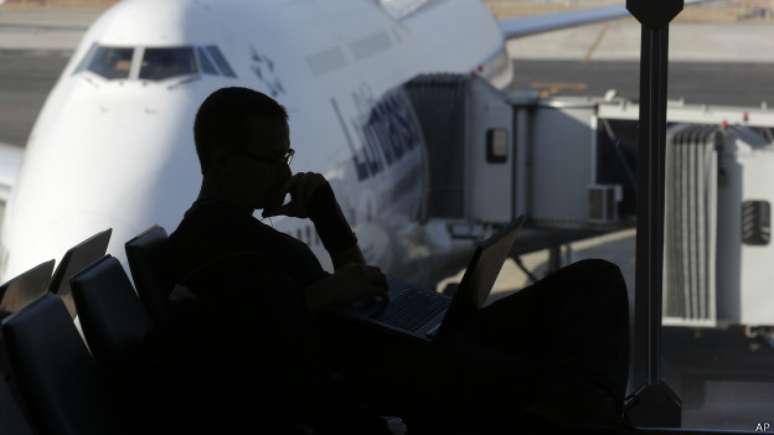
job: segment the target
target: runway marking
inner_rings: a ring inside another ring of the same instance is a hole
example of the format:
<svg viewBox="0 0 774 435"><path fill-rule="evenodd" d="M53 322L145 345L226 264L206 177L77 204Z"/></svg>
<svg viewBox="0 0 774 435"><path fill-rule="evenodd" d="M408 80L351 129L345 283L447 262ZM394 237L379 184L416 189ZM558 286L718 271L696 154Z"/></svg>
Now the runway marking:
<svg viewBox="0 0 774 435"><path fill-rule="evenodd" d="M605 24L601 29L596 38L592 44L589 48L583 60L585 62L591 61L591 57L600 44L606 34L610 24Z"/></svg>
<svg viewBox="0 0 774 435"><path fill-rule="evenodd" d="M584 83L558 82L544 82L534 81L530 84L532 88L541 90L539 94L542 97L549 97L563 91L568 90L576 92L582 92L588 90L588 85Z"/></svg>

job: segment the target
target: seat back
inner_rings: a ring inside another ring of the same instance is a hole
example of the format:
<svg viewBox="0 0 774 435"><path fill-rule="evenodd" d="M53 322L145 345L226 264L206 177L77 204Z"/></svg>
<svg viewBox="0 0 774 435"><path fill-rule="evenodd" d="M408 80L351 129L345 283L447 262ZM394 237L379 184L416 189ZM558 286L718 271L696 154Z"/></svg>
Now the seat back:
<svg viewBox="0 0 774 435"><path fill-rule="evenodd" d="M275 293L274 288L279 287L289 287L293 281L289 277L283 276L279 272L265 273L258 273L266 267L259 267L268 261L267 256L257 253L239 252L224 255L202 265L190 273L181 284L185 285L196 293L199 298L203 300L209 310L236 310L246 315L251 312L256 314L265 310L267 315L288 315L278 300L274 300L275 296L288 296ZM249 298L251 305L245 304Z"/></svg>
<svg viewBox="0 0 774 435"><path fill-rule="evenodd" d="M0 321L19 310L45 293L50 280L54 265L54 259L40 264L13 278L0 286ZM4 342L0 335L0 377L7 378L10 372L10 365L8 361Z"/></svg>
<svg viewBox="0 0 774 435"><path fill-rule="evenodd" d="M303 324L309 320L304 314L305 302L302 292L296 292L292 278L266 266L268 259L260 254L248 253L226 254L203 265L188 275L183 283L196 293L205 308L209 325L206 341L210 356L216 357L205 362L213 372L219 373L217 385L211 386L211 394L227 397L258 394L271 398L260 412L267 424L278 424L289 419L289 413L302 413L297 397L307 397L320 371L314 364L319 360L318 338L304 333L314 328ZM255 416L257 411L246 402L238 403L230 402L227 410L217 411L230 415L236 410L236 415ZM194 362L201 365L203 359Z"/></svg>
<svg viewBox="0 0 774 435"><path fill-rule="evenodd" d="M52 259L36 266L9 280L0 286L0 320L10 314L20 309L25 305L31 302L46 293L47 288L51 279L55 261Z"/></svg>
<svg viewBox="0 0 774 435"><path fill-rule="evenodd" d="M170 316L168 298L173 288L173 280L166 272L163 261L163 247L168 237L166 231L158 225L154 225L126 243L125 248L131 274L139 296L155 325L164 328L169 324Z"/></svg>
<svg viewBox="0 0 774 435"><path fill-rule="evenodd" d="M119 261L110 255L106 255L71 278L70 285L84 335L97 362L101 364L113 364L128 361L141 347L144 340L152 328L152 323L145 309L135 293L130 281Z"/></svg>
<svg viewBox="0 0 774 435"><path fill-rule="evenodd" d="M70 294L70 287L69 282L71 277L89 265L98 260L105 255L110 239L112 232L112 227L95 234L79 243L66 251L56 269L51 279L49 287L50 292L63 296Z"/></svg>
<svg viewBox="0 0 774 435"><path fill-rule="evenodd" d="M198 268L189 275L184 283L197 293L205 306L211 331L220 335L218 341L224 354L231 352L238 355L246 352L259 357L260 361L252 363L298 370L319 357L319 337L313 335L315 329L307 312L304 291L298 288L292 277L272 268L270 260L267 256L255 253L235 253L222 256Z"/></svg>
<svg viewBox="0 0 774 435"><path fill-rule="evenodd" d="M39 433L49 435L89 435L120 433L120 426L109 397L103 390L97 374L95 362L90 356L61 300L56 295L46 294L4 320L2 330L13 372L19 388L19 392L29 409L30 416Z"/></svg>
<svg viewBox="0 0 774 435"><path fill-rule="evenodd" d="M5 380L0 379L0 428L2 428L4 434L19 435L32 435L33 433L29 423L15 399L10 386Z"/></svg>

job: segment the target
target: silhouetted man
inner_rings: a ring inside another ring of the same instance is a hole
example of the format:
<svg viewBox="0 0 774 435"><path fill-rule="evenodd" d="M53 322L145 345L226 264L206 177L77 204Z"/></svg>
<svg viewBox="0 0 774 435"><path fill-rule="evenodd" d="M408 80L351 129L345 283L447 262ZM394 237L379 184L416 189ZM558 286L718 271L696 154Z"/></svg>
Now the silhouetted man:
<svg viewBox="0 0 774 435"><path fill-rule="evenodd" d="M205 303L216 307L225 323L234 318L271 317L271 323L245 323L232 329L250 329L255 343L275 335L269 353L289 355L264 374L278 380L277 395L285 394L286 406L305 397L317 397L308 406L325 402L327 397L355 396L354 405L366 404L382 415L400 415L416 427L427 422L431 431L449 423L449 429L506 424L516 429L526 423L513 413L517 410L573 424L614 421L620 414L627 381L628 353L628 305L624 281L615 265L598 260L575 263L528 288L485 307L456 338L444 344L420 345L395 335L375 333L345 322L322 322L329 310L371 297L383 297L387 289L385 277L376 267L366 266L360 249L327 181L317 173L291 174L289 163L294 151L290 148L287 115L283 107L266 95L243 88L224 88L209 96L198 111L193 131L203 175L201 193L169 240L169 259L177 281L191 288ZM303 243L262 223L252 216L255 209L263 209L263 216L286 215L311 220L333 261L335 273L325 272L311 250ZM251 291L232 292L208 278L219 272L219 260L248 253L260 259L240 272L240 282L257 282ZM325 391L331 384L324 378L332 373L337 376L336 391ZM267 311L251 314L261 303ZM302 383L283 389L296 378ZM287 192L292 200L283 205Z"/></svg>

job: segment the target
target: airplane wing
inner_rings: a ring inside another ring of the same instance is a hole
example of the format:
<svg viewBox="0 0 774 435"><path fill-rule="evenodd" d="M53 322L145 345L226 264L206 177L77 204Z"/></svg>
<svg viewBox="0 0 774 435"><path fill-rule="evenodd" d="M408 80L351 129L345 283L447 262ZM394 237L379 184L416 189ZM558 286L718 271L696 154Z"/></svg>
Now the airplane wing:
<svg viewBox="0 0 774 435"><path fill-rule="evenodd" d="M0 203L4 203L8 201L10 197L11 190L15 184L21 163L24 150L22 147L0 143Z"/></svg>
<svg viewBox="0 0 774 435"><path fill-rule="evenodd" d="M544 15L512 18L497 21L506 39L516 38L573 27L586 25L631 16L624 4L574 11L562 12ZM685 6L701 3L706 0L685 0Z"/></svg>

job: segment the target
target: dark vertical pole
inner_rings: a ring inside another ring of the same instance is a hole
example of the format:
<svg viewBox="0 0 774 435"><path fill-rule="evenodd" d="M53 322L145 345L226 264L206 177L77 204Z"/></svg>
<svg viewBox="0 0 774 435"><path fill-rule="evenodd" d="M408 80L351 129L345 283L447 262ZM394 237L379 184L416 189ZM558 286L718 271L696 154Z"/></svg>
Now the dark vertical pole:
<svg viewBox="0 0 774 435"><path fill-rule="evenodd" d="M640 108L637 206L638 210L636 252L637 257L635 311L637 315L634 342L639 351L634 365L636 378L640 381L646 378L649 385L659 382L660 351L659 334L661 324L663 252L664 176L666 129L668 27L653 29L643 25L642 32L642 48L640 72Z"/></svg>
<svg viewBox="0 0 774 435"><path fill-rule="evenodd" d="M640 101L637 210L635 320L635 329L633 345L633 367L634 385L642 386L637 393L639 402L635 408L637 416L635 424L676 426L680 425L680 407L679 400L669 387L661 383L660 374L660 341L662 298L665 160L669 23L683 8L683 0L627 0L627 8L642 25L640 80Z"/></svg>

